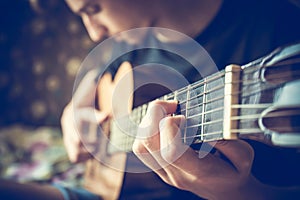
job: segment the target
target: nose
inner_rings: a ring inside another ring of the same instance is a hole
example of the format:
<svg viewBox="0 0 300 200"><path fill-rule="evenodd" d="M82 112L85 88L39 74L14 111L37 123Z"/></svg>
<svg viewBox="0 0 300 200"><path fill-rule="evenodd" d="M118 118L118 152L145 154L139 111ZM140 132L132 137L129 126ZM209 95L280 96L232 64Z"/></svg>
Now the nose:
<svg viewBox="0 0 300 200"><path fill-rule="evenodd" d="M83 17L82 15L83 22L91 40L95 42L99 42L103 40L106 37L107 33L107 29L102 24L99 19L94 19L96 18L91 16L85 15Z"/></svg>

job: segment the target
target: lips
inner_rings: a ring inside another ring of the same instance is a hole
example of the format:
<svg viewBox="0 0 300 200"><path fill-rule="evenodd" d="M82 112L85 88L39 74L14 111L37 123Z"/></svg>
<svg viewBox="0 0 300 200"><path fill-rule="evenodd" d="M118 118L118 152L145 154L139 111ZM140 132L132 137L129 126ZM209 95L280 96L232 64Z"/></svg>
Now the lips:
<svg viewBox="0 0 300 200"><path fill-rule="evenodd" d="M104 26L100 25L101 26L97 26L97 28L94 33L90 34L90 37L95 41L99 42L104 40L110 36L108 29Z"/></svg>

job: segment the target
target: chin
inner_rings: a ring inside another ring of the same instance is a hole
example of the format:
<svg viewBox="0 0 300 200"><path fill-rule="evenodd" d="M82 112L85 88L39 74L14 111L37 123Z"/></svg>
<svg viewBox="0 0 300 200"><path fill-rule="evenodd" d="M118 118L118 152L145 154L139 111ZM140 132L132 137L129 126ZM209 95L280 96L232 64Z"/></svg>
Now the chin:
<svg viewBox="0 0 300 200"><path fill-rule="evenodd" d="M132 45L139 44L144 39L145 35L144 33L140 33L139 31L125 31L120 33L119 33L114 36L117 41L123 41L127 43Z"/></svg>

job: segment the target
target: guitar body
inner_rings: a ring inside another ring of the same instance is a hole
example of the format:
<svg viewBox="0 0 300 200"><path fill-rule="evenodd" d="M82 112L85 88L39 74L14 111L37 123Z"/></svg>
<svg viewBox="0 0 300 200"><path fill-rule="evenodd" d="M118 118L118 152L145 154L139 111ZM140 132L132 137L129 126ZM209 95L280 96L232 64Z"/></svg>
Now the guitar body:
<svg viewBox="0 0 300 200"><path fill-rule="evenodd" d="M86 189L98 195L103 199L132 199L163 199L186 198L197 198L194 194L180 190L164 183L157 175L148 168L132 153L126 153L118 150L113 153L108 152L112 145L115 148L122 145L122 139L120 143L111 144L111 140L112 122L118 119L129 115L133 108L134 84L133 72L130 63L124 62L119 68L113 79L111 73L105 73L100 80L98 86L97 91L98 103L100 110L110 114L110 118L102 124L102 134L100 134L100 148L98 152L93 154L93 158L87 161L84 179ZM154 86L151 93L148 86L145 90L154 95L155 92L159 94L160 89ZM138 103L146 101L147 99L134 100ZM166 92L162 88L160 92Z"/></svg>
<svg viewBox="0 0 300 200"><path fill-rule="evenodd" d="M90 191L101 196L104 199L117 199L119 196L123 182L124 173L126 161L126 153L122 152L111 154L106 153L110 131L110 118L102 124L102 132L100 140L100 151L89 160L86 165L85 180L85 187ZM132 108L132 102L128 100L131 98L133 83L132 73L130 73L131 68L129 64L121 66L113 81L110 73L104 74L99 83L99 87L97 88L98 104L102 112L110 113L112 117L116 117L128 114L128 110ZM114 95L118 95L115 109L113 115L112 100ZM117 84L119 86L118 90L124 91L122 92L115 93ZM125 73L128 75L125 81L124 77ZM125 106L126 102L126 98L129 105Z"/></svg>
<svg viewBox="0 0 300 200"><path fill-rule="evenodd" d="M299 97L300 79L299 63L300 59L300 44L287 48L278 50L266 57L271 60L259 60L244 66L229 66L223 71L175 91L174 94L165 94L169 92L161 88L149 87L141 92L135 88L134 75L131 65L127 62L122 63L114 77L108 72L101 77L97 90L97 102L100 110L110 114L109 119L101 124L99 151L93 153L93 158L87 162L85 177L85 188L105 199L195 199L199 198L191 193L177 189L164 183L157 175L139 161L133 153L125 153L131 151L131 146L126 147L127 143L132 145L135 134L124 127L128 124L135 130L139 122L129 118L136 112L141 119L145 113L144 106L137 102L151 101L153 97L163 95L163 100L175 99L179 101L179 113L185 114L187 121L182 141L193 147L204 142L226 139L249 139L284 147L300 147L299 121L300 117L300 101ZM289 72L284 74L280 73L282 71ZM115 143L111 141L120 141Z"/></svg>

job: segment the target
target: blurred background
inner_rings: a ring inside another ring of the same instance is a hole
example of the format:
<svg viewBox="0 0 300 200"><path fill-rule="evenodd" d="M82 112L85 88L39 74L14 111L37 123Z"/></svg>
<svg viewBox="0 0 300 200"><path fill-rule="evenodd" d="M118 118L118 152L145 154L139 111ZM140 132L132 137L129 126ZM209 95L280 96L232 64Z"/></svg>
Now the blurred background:
<svg viewBox="0 0 300 200"><path fill-rule="evenodd" d="M79 18L72 13L63 0L0 0L0 19L1 23L0 32L0 174L0 178L7 178L25 182L30 181L50 182L70 179L74 181L82 172L80 167L70 165L61 141L60 118L63 108L70 99L72 94L73 84L77 71L84 58L93 47L93 44L89 38Z"/></svg>
<svg viewBox="0 0 300 200"><path fill-rule="evenodd" d="M45 125L58 126L62 109L69 100L71 96L74 78L81 62L91 48L92 44L79 18L71 13L69 9L65 4L64 0L45 0L41 1L33 0L0 0L1 15L0 40L0 52L1 57L0 64L0 84L1 106L0 123L1 127L11 125L16 123L25 125L36 126Z"/></svg>

